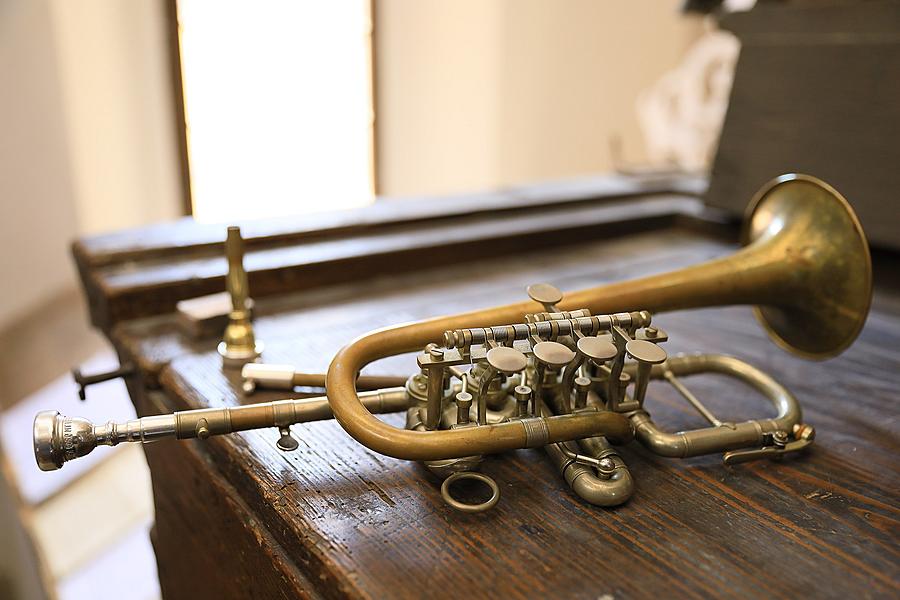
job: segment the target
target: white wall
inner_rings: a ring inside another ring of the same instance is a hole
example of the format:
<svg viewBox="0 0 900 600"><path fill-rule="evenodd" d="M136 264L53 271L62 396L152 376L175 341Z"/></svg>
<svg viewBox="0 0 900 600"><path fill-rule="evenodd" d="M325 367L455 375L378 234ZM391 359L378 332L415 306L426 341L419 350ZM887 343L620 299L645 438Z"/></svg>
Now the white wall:
<svg viewBox="0 0 900 600"><path fill-rule="evenodd" d="M612 169L609 145L611 136L621 136L627 160L643 160L643 143L635 114L635 97L674 65L703 29L700 20L679 14L680 0L622 2L525 0L455 0L378 0L375 4L376 93L379 193L393 195L461 192L539 180L591 174Z"/></svg>
<svg viewBox="0 0 900 600"><path fill-rule="evenodd" d="M164 3L153 0L79 0L5 0L0 3L0 223L0 283L0 327L76 281L68 244L79 235L177 217L181 206L177 154L164 23Z"/></svg>

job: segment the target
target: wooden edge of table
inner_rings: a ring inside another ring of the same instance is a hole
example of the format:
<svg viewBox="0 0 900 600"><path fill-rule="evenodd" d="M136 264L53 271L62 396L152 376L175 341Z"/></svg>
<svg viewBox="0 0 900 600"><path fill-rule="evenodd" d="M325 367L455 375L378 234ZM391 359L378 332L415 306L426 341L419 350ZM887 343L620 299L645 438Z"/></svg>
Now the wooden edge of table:
<svg viewBox="0 0 900 600"><path fill-rule="evenodd" d="M668 193L699 197L704 193L707 183L705 178L689 176L639 177L607 175L526 185L488 192L444 196L391 198L382 196L373 204L356 209L278 218L239 221L248 250L259 246L288 245L310 239L331 239L345 237L391 225L425 223L453 217L478 215L485 216L550 207L566 207L580 204L619 200L635 196ZM221 254L224 241L224 224L199 224L189 216L175 221L96 235L78 240L72 245L76 260L88 267L94 267L180 254L187 250Z"/></svg>
<svg viewBox="0 0 900 600"><path fill-rule="evenodd" d="M706 208L698 198L677 194L653 194L648 197L584 202L580 201L494 213L447 216L416 224L400 221L358 231L352 236L305 241L291 245L272 242L248 247L245 263L253 296L260 297L329 285L355 277L369 277L467 260L476 260L480 255L515 252L526 243L538 248L568 243L571 236L612 236L666 226L719 227L730 220L727 214ZM162 255L150 250L144 258L94 266L77 242L75 252L76 262L88 297L92 324L107 332L120 321L173 312L178 301L224 290L225 262L217 253L209 254L209 247L181 248L177 254Z"/></svg>

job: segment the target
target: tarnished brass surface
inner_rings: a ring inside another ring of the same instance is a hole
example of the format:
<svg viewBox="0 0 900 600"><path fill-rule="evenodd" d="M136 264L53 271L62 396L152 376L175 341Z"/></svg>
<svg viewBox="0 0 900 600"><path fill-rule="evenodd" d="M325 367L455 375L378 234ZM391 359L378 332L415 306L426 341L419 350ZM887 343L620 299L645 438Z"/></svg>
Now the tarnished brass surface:
<svg viewBox="0 0 900 600"><path fill-rule="evenodd" d="M871 265L866 238L848 202L831 187L812 176L791 174L779 177L763 187L752 204L745 227L747 246L733 255L669 273L584 290L567 295L558 305L561 310L587 309L594 313L641 309L664 311L722 305L747 304L763 306L760 313L782 347L806 357L823 358L839 353L855 339L867 315L871 297ZM357 373L369 363L391 355L414 351L430 343L439 343L447 330L519 323L534 305L524 302L381 329L362 336L343 348L331 362L326 383L329 399L337 420L355 439L375 451L395 457L416 460L466 456L475 453L493 453L524 446L527 436L523 427L480 427L443 431L420 432L397 429L374 418L359 402L353 385ZM567 419L547 418L550 442L600 435L600 415L566 415Z"/></svg>
<svg viewBox="0 0 900 600"><path fill-rule="evenodd" d="M335 356L324 380L328 399L287 400L216 409L202 409L102 425L64 417L52 410L38 414L34 426L34 453L41 469L52 470L102 444L113 445L123 441L149 442L164 437L197 438L265 427L276 427L281 435L277 446L286 452L298 448L289 425L334 417L356 440L381 454L418 461L442 478L451 477L441 490L448 503L459 511L482 511L496 504L500 488L486 475L474 474L484 455L522 448L544 447L573 491L592 505L611 506L626 501L634 488L630 473L612 445L637 440L658 455L680 458L722 452L728 464L800 451L814 441L815 429L802 422L798 400L772 378L737 358L708 354L668 356L662 347L669 335L652 322L651 312L727 304L753 304L767 329L780 346L809 358L826 358L846 348L861 330L871 301L871 268L866 239L849 205L836 191L813 177L787 174L767 184L753 200L745 226L746 247L731 256L672 272L575 292L567 296L546 283L529 286L531 301L386 328L358 337ZM747 383L770 400L778 415L736 423L721 422L679 378L706 372L722 373ZM711 426L672 434L658 428L643 405L650 381L667 381ZM357 376L366 365L381 358L417 350L419 371L397 388L360 392L362 384L376 382ZM322 383L321 375L302 375L289 366L250 364L244 370L244 378L284 386ZM255 346L251 329L239 327L246 316L239 306L246 294L246 274L239 268L228 286L235 300L233 342ZM452 480L477 479L495 491L483 504L462 504L449 491ZM374 417L373 413L406 411L406 428L396 428ZM229 261L238 265L239 245L229 245ZM240 236L229 228L230 241Z"/></svg>
<svg viewBox="0 0 900 600"><path fill-rule="evenodd" d="M846 199L827 183L808 175L792 174L779 177L762 188L749 204L742 240L751 246L766 245L771 256L782 256L785 264L769 282L771 296L786 298L781 302L755 302L757 315L771 337L783 348L806 358L823 359L839 354L855 340L864 324L871 304L872 269L867 240L858 219ZM769 273L764 272L757 275L762 281Z"/></svg>
<svg viewBox="0 0 900 600"><path fill-rule="evenodd" d="M225 248L228 265L226 280L226 286L232 302L232 307L222 341L217 348L222 358L224 367L229 368L240 368L245 364L258 358L262 353L263 345L255 339L251 318L251 312L248 307L249 289L247 274L243 265L244 248L239 226L228 227Z"/></svg>
<svg viewBox="0 0 900 600"><path fill-rule="evenodd" d="M166 438L188 439L193 438L205 439L211 436L271 427L284 427L294 424L329 419L333 417L326 396L310 398L274 401L235 407L181 411L170 414L138 418L122 423L111 422L95 425L84 419L63 416L56 411L42 411L35 418L33 435L36 461L42 471L58 470L66 462L87 454L100 445L113 446L123 442L147 443ZM409 399L403 387L360 393L360 400L374 414L398 412L408 408Z"/></svg>

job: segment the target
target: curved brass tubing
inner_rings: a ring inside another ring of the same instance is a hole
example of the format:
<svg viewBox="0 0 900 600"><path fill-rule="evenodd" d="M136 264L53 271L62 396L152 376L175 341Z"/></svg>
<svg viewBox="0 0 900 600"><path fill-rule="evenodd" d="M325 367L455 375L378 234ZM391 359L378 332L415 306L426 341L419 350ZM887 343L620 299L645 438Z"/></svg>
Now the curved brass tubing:
<svg viewBox="0 0 900 600"><path fill-rule="evenodd" d="M589 503L596 506L610 507L622 504L630 498L634 489L634 482L630 472L624 461L615 451L604 437L593 437L560 444L549 444L544 448L568 485L577 496ZM588 457L598 461L605 459L612 464L613 470L604 474L592 466L580 462L572 456L578 453L579 448ZM565 403L563 394L553 394L547 399L554 412L560 412Z"/></svg>
<svg viewBox="0 0 900 600"><path fill-rule="evenodd" d="M602 479L595 474L594 470L567 457L554 443L545 448L551 459L557 467L574 493L587 502L594 505L607 507L620 505L629 499L633 492L634 486L633 478L623 460L617 455L613 454L609 456L615 466L615 472L607 479ZM590 449L590 442L598 441L603 438L589 438L578 443L590 455L596 457L603 449L602 445L594 449Z"/></svg>
<svg viewBox="0 0 900 600"><path fill-rule="evenodd" d="M650 373L650 379L663 379L667 368L680 377L697 373L716 372L739 378L766 396L779 413L774 418L762 419L673 433L662 431L653 422L647 412L640 410L630 415L636 431L636 438L655 453L665 457L683 458L721 452L763 444L766 435L779 431L791 432L795 424L800 423L802 415L799 403L789 391L764 372L735 358L725 355L704 354L700 355L681 355L669 358L666 363L654 366Z"/></svg>
<svg viewBox="0 0 900 600"><path fill-rule="evenodd" d="M757 312L770 334L785 348L808 358L827 358L840 352L856 338L865 320L871 300L871 263L864 233L847 201L831 187L812 176L793 174L781 176L763 187L753 200L745 225L745 239L753 243L732 255L672 272L570 293L559 305L559 310L589 309L593 314L642 309L656 312L709 306L742 304L763 305ZM381 329L362 336L343 348L333 359L326 378L327 395L336 419L353 438L375 451L401 459L429 460L495 453L528 446L528 437L522 421L445 431L410 431L392 427L375 418L359 401L354 382L362 368L380 358L419 350L429 343L440 343L445 330L502 325L519 322L536 307L530 301ZM631 424L619 415L608 413L558 415L544 419L547 435L543 444L599 436L626 443L632 436Z"/></svg>

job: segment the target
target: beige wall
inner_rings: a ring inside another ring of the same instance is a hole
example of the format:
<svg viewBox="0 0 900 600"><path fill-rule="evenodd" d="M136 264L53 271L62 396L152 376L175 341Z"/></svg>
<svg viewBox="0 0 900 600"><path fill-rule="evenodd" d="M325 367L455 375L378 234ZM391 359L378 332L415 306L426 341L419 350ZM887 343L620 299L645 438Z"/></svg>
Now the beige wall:
<svg viewBox="0 0 900 600"><path fill-rule="evenodd" d="M463 192L525 182L589 174L612 169L609 138L621 136L627 160L641 160L645 153L633 106L637 95L674 64L702 30L701 21L680 15L681 0L623 2L526 0L464 0L446 3L439 0L378 0L375 4L378 192L393 195Z"/></svg>
<svg viewBox="0 0 900 600"><path fill-rule="evenodd" d="M4 256L0 266L0 327L74 283L74 271L68 250L70 242L78 235L176 217L181 203L164 25L164 4L155 0L79 0L5 0L0 3L0 191L0 252Z"/></svg>
<svg viewBox="0 0 900 600"><path fill-rule="evenodd" d="M610 170L609 138L621 135L628 159L641 159L644 151L634 112L634 98L674 64L700 30L700 24L676 13L681 0L622 2L523 0L378 0L375 4L379 192L392 195L460 192ZM4 217L0 226L0 278L7 292L0 295L0 326L75 280L67 245L75 236L176 217L181 203L163 4L155 0L7 0L0 3L0 132L0 198Z"/></svg>
<svg viewBox="0 0 900 600"><path fill-rule="evenodd" d="M3 212L0 221L0 290L0 326L56 291L59 287L73 280L73 271L66 256L68 244L77 232L77 219L66 128L49 2L20 0L0 3L0 78L3 88L0 98L0 204Z"/></svg>
<svg viewBox="0 0 900 600"><path fill-rule="evenodd" d="M81 233L92 233L168 219L177 216L182 206L168 44L166 30L165 2L157 0L78 0L53 0L51 4L62 86L64 112L68 133L69 150Z"/></svg>

